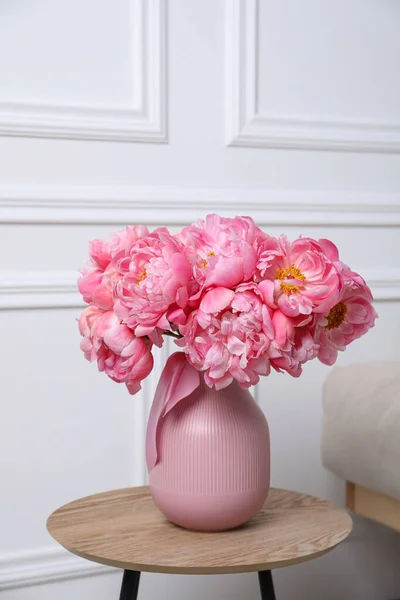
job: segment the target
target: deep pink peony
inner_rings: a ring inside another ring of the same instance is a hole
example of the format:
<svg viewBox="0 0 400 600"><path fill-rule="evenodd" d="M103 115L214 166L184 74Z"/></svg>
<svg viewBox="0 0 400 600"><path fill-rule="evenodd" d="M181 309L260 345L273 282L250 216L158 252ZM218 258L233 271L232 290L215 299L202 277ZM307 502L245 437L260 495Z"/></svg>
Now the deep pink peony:
<svg viewBox="0 0 400 600"><path fill-rule="evenodd" d="M84 310L79 320L79 329L82 336L81 347L86 359L92 362L96 360L99 371L104 371L110 378L119 383L125 383L130 393L134 394L141 389L141 382L151 371L153 367L153 357L151 351L151 343L142 338L137 338L126 325L121 324L113 311L105 311L92 305Z"/></svg>
<svg viewBox="0 0 400 600"><path fill-rule="evenodd" d="M372 305L373 298L370 290L363 278L358 274L353 272L346 266L342 264L342 273L344 281L344 291L340 301L331 308L329 312L324 315L316 315L316 338L320 346L318 357L321 362L328 365L333 365L336 361L339 350L344 351L351 342L365 334L373 326L378 315Z"/></svg>
<svg viewBox="0 0 400 600"><path fill-rule="evenodd" d="M279 309L289 317L314 313L325 313L337 303L340 297L343 285L342 277L331 260L326 255L321 244L311 238L300 238L291 244L285 236L281 236L276 244L273 239L267 239L262 246L266 246L260 250L257 268L264 278L260 283L260 288L268 305L274 309Z"/></svg>
<svg viewBox="0 0 400 600"><path fill-rule="evenodd" d="M241 283L252 279L255 271L258 245L266 236L255 224L250 217L223 218L215 214L207 215L206 220L199 220L194 224L184 228L177 236L180 240L191 253L193 263L195 267L195 277L202 289L217 286L232 288Z"/></svg>
<svg viewBox="0 0 400 600"><path fill-rule="evenodd" d="M235 378L242 387L246 388L257 383L260 375L268 375L270 369L268 353L274 334L270 309L262 302L256 283L239 285L235 291L219 287L209 291L204 295L199 309L192 312L186 324L179 328L184 337L176 343L183 348L190 363L197 369L204 372L205 381L210 387L215 385L216 389L221 389L229 385Z"/></svg>
<svg viewBox="0 0 400 600"><path fill-rule="evenodd" d="M129 226L120 231L113 233L108 241L97 239L89 243L89 261L79 270L82 276L78 280L78 288L83 297L84 301L88 303L93 303L105 310L111 310L114 304L113 297L113 291L118 275L111 263L114 256L118 253L127 249L134 243L149 233L147 227L140 225L138 226Z"/></svg>
<svg viewBox="0 0 400 600"><path fill-rule="evenodd" d="M132 245L130 249L116 254L111 263L120 276L115 288L116 301L114 309L119 318L133 330L138 337L147 336L157 345L162 346L162 333L170 328L172 323L176 325L183 323L186 319L185 309L187 305L189 294L194 292L192 277L192 268L183 245L164 228L160 228Z"/></svg>

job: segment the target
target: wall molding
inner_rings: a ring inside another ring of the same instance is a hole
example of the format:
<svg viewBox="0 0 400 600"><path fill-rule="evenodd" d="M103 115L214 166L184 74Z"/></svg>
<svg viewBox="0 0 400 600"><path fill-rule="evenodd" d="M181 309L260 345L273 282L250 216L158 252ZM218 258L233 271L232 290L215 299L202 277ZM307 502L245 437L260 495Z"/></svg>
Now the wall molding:
<svg viewBox="0 0 400 600"><path fill-rule="evenodd" d="M77 286L78 273L71 271L43 271L15 272L10 273L6 272L0 272L0 309L65 308L83 307L84 303L78 291Z"/></svg>
<svg viewBox="0 0 400 600"><path fill-rule="evenodd" d="M0 559L0 591L72 579L115 572L116 569L85 560L71 554L62 548L55 548L41 549L13 554Z"/></svg>
<svg viewBox="0 0 400 600"><path fill-rule="evenodd" d="M130 16L132 24L133 64L133 94L132 107L126 109L85 107L16 102L0 102L0 135L95 140L107 140L133 142L167 142L166 107L166 0L130 0Z"/></svg>
<svg viewBox="0 0 400 600"><path fill-rule="evenodd" d="M125 224L135 222L145 222L150 225L159 224L187 224L210 212L218 211L221 215L251 214L260 225L282 225L377 226L400 226L400 193L345 191L312 191L212 188L183 188L160 186L73 186L67 185L35 186L0 186L0 223L59 224Z"/></svg>
<svg viewBox="0 0 400 600"><path fill-rule="evenodd" d="M400 124L354 122L347 120L319 120L309 116L302 118L270 114L259 109L257 97L258 63L258 24L259 0L226 0L225 43L226 113L226 142L228 146L235 146L298 149L393 153L400 153Z"/></svg>
<svg viewBox="0 0 400 600"><path fill-rule="evenodd" d="M8 273L0 270L0 309L26 309L49 308L80 308L85 305L77 289L78 272L64 270L66 271L40 271L18 272ZM386 269L374 270L373 269L360 269L372 290L375 301L400 301L400 269ZM174 348L174 344L166 344L159 352L160 356L155 356L155 367L151 375L146 381L146 386L151 388L145 393L152 398L163 367L169 354ZM146 418L150 407L149 403L145 401L143 410L147 411Z"/></svg>
<svg viewBox="0 0 400 600"><path fill-rule="evenodd" d="M400 269L385 269L375 270L362 269L363 275L371 288L375 301L400 301Z"/></svg>

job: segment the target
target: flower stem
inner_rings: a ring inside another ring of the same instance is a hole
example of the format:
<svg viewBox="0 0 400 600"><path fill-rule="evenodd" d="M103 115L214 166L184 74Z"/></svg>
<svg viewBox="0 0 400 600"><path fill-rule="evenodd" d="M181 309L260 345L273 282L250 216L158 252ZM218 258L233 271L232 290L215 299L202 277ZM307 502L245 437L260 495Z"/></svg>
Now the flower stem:
<svg viewBox="0 0 400 600"><path fill-rule="evenodd" d="M183 336L181 334L172 332L173 331L164 331L163 334L174 338L177 339L181 339Z"/></svg>

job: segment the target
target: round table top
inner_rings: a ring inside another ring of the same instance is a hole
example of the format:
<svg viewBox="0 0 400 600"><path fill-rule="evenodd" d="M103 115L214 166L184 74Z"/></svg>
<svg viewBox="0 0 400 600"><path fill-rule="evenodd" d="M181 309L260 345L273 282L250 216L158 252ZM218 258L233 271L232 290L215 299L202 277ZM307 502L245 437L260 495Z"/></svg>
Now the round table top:
<svg viewBox="0 0 400 600"><path fill-rule="evenodd" d="M271 489L267 500L259 515L242 527L231 531L211 533L189 531L173 525L156 508L150 495L148 486L111 491L76 500L56 510L48 519L47 526L50 533L58 542L72 553L92 561L125 569L163 573L198 574L236 573L275 569L315 558L326 553L346 538L352 527L352 521L346 511L330 503L308 495L280 489Z"/></svg>

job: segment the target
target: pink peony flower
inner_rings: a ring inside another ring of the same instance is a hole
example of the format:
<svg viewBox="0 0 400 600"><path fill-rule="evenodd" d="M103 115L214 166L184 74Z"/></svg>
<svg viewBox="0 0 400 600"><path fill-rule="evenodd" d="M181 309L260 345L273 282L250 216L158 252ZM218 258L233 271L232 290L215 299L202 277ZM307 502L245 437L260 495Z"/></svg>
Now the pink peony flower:
<svg viewBox="0 0 400 600"><path fill-rule="evenodd" d="M315 339L315 328L306 326L297 328L296 327L294 343L292 350L292 355L294 360L300 362L302 365L318 356L319 346Z"/></svg>
<svg viewBox="0 0 400 600"><path fill-rule="evenodd" d="M302 372L302 364L297 360L289 353L281 351L279 348L272 346L269 352L269 357L271 366L279 373L286 372L292 376L296 378L300 376Z"/></svg>
<svg viewBox="0 0 400 600"><path fill-rule="evenodd" d="M232 288L241 283L251 280L254 274L257 257L257 246L266 236L255 224L250 217L223 218L215 214L207 215L206 220L199 220L194 224L184 228L177 237L191 253L193 262L195 266L195 277L202 289L214 286L221 286L227 288Z"/></svg>
<svg viewBox="0 0 400 600"><path fill-rule="evenodd" d="M292 243L284 236L276 238L263 233L249 217L225 218L212 214L172 236L165 227L150 233L146 226L130 226L114 234L107 240L94 240L89 247L90 261L83 267L78 285L84 299L89 305L82 314L78 324L82 337L81 347L88 360L97 362L98 368L117 382L124 382L132 394L139 390L141 381L153 368L152 344L163 345L163 334L183 336L175 342L181 346L191 367L203 372L207 384L221 390L236 379L243 388L258 383L260 375L268 375L271 368L298 377L304 364L316 357L326 364L334 364L338 352L373 327L377 315L372 305L372 295L364 280L340 261L338 249L331 241L324 239L300 238Z"/></svg>
<svg viewBox="0 0 400 600"><path fill-rule="evenodd" d="M148 234L148 229L144 226L141 225L137 226L129 226L124 229L113 234L108 241L97 239L89 243L89 261L79 270L82 276L78 281L78 288L83 297L84 301L88 303L93 303L105 310L111 310L114 304L113 297L113 289L115 285L117 277L117 273L111 264L112 258L118 253L128 248L135 242Z"/></svg>
<svg viewBox="0 0 400 600"><path fill-rule="evenodd" d="M197 369L204 372L205 381L211 388L214 384L217 390L228 386L235 378L244 389L259 382L259 375L267 375L271 369L267 353L274 335L270 309L263 302L256 283L238 285L235 291L219 287L210 290L203 297L199 308L191 313L187 323L179 328L184 337L175 343L183 348L189 362Z"/></svg>
<svg viewBox="0 0 400 600"><path fill-rule="evenodd" d="M105 310L111 309L113 305L112 292L102 286L103 281L104 271L95 267L94 267L89 263L79 271L83 275L78 280L78 289L86 303L94 303L99 305Z"/></svg>
<svg viewBox="0 0 400 600"><path fill-rule="evenodd" d="M113 311L104 311L96 306L90 305L83 312L79 320L79 329L82 336L81 348L84 353L86 359L92 362L96 360L99 371L103 371L113 380L119 383L125 383L129 392L134 394L141 389L141 382L151 371L153 367L153 357L151 351L152 344L143 338L137 338L126 325L121 324Z"/></svg>
<svg viewBox="0 0 400 600"><path fill-rule="evenodd" d="M269 350L269 355L271 366L279 372L286 371L294 377L299 377L302 372L302 365L309 360L316 357L319 347L314 340L314 331L309 325L313 316L288 317L278 309L274 311L272 319L274 327L275 333L274 339Z"/></svg>
<svg viewBox="0 0 400 600"><path fill-rule="evenodd" d="M322 246L316 241L310 238L300 238L292 243L284 236L280 236L277 246L273 240L269 239L264 242L265 249L260 253L257 268L264 278L259 285L267 304L274 309L278 308L289 317L295 317L302 314L307 315L314 313L325 313L338 302L343 286L342 277L331 260L325 254Z"/></svg>
<svg viewBox="0 0 400 600"><path fill-rule="evenodd" d="M333 306L325 315L316 315L316 338L320 346L318 356L320 361L328 365L333 365L337 359L338 350L344 351L351 342L365 334L373 326L378 315L372 305L373 298L369 288L361 276L342 264L344 284L344 291L340 301Z"/></svg>
<svg viewBox="0 0 400 600"><path fill-rule="evenodd" d="M275 332L274 345L285 351L290 351L295 342L295 334L299 327L303 327L312 321L312 316L307 316L301 315L297 317L289 317L278 309L273 311L272 320Z"/></svg>
<svg viewBox="0 0 400 600"><path fill-rule="evenodd" d="M186 251L182 244L164 228L160 228L132 245L127 251L117 253L113 259L113 266L120 276L115 289L116 300L114 309L118 317L132 329L137 337L148 336L156 345L162 346L161 333L170 328L171 322L175 324L183 323L186 319L185 309L188 301L189 293L193 293L192 268L186 255Z"/></svg>
<svg viewBox="0 0 400 600"><path fill-rule="evenodd" d="M130 249L132 245L140 239L142 239L150 233L147 227L143 225L137 225L133 226L128 226L121 230L114 233L110 238L109 242L111 253L111 257L114 257L117 253L121 251Z"/></svg>
<svg viewBox="0 0 400 600"><path fill-rule="evenodd" d="M257 260L255 276L255 281L261 281L262 279L271 277L271 273L274 274L280 269L283 256L283 254L280 242L277 238L265 235L265 237L258 246L257 251Z"/></svg>

